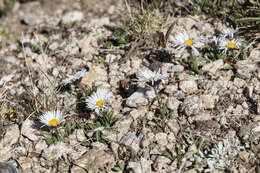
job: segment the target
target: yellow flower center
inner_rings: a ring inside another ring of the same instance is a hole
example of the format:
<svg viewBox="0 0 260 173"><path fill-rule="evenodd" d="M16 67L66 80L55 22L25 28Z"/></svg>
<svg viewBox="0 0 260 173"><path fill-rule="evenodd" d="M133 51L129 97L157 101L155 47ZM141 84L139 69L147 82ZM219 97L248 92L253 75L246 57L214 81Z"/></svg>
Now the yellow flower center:
<svg viewBox="0 0 260 173"><path fill-rule="evenodd" d="M237 45L233 42L228 42L227 45L228 48L233 48Z"/></svg>
<svg viewBox="0 0 260 173"><path fill-rule="evenodd" d="M105 105L105 101L104 100L100 100L95 104L99 107L101 107L104 103Z"/></svg>
<svg viewBox="0 0 260 173"><path fill-rule="evenodd" d="M192 40L186 40L185 43L186 41L186 45L190 46L190 45L194 44L194 41Z"/></svg>
<svg viewBox="0 0 260 173"><path fill-rule="evenodd" d="M55 119L53 119L49 121L49 125L52 126L57 126L59 122L59 120Z"/></svg>

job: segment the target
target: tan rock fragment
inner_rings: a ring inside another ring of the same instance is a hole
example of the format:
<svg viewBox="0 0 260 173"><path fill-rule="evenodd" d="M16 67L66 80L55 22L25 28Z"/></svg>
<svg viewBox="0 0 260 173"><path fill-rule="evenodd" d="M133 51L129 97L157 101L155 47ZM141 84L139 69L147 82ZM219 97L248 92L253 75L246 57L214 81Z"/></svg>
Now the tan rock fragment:
<svg viewBox="0 0 260 173"><path fill-rule="evenodd" d="M84 87L87 87L92 88L92 83L95 81L106 81L107 79L107 72L98 65L93 65L87 73L83 77L80 84Z"/></svg>

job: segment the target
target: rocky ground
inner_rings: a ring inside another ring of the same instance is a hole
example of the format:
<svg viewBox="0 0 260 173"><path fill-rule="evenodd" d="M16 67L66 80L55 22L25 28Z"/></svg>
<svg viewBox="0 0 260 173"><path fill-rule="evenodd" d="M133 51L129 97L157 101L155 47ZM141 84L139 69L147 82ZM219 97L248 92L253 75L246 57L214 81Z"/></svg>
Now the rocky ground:
<svg viewBox="0 0 260 173"><path fill-rule="evenodd" d="M203 48L204 54L197 59L198 69L192 68L189 62L190 53L186 50L179 56L171 41L177 32L184 29L198 35L211 38L228 26L227 21L201 14L192 16L180 14L177 9L184 8L186 4L181 1L171 4L167 13L145 5L141 8L138 1L129 4L125 1L107 0L103 1L89 0L80 1L64 0L53 0L44 2L34 1L15 5L12 12L1 18L1 25L0 46L0 167L0 173L22 172L26 173L69 172L73 173L90 172L132 172L137 173L164 172L260 172L260 53L259 32L248 33L244 27L239 35L245 46L242 51L234 51L231 59L212 57L207 53L208 47ZM86 108L85 99L98 87L106 88L113 93L108 113L100 115ZM61 110L66 120L56 128L43 127L39 120L41 114L57 109ZM154 86L138 81L137 73L149 69L169 76L163 82L158 81ZM74 74L80 74L77 78Z"/></svg>

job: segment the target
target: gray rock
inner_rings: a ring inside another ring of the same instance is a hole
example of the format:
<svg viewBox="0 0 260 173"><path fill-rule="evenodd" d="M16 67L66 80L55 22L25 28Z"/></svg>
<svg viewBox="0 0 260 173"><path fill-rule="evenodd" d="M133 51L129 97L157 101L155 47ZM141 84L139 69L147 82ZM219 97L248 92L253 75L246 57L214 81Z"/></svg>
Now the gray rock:
<svg viewBox="0 0 260 173"><path fill-rule="evenodd" d="M14 74L9 74L11 75L7 75L1 78L0 80L0 84L2 87L3 84L8 82L11 81L14 76Z"/></svg>
<svg viewBox="0 0 260 173"><path fill-rule="evenodd" d="M205 71L210 73L214 75L215 75L216 71L224 65L224 63L222 59L219 59L219 60L211 62L207 64L206 64L202 67L202 71Z"/></svg>
<svg viewBox="0 0 260 173"><path fill-rule="evenodd" d="M17 58L13 56L11 56L7 58L6 61L14 64L17 62Z"/></svg>
<svg viewBox="0 0 260 173"><path fill-rule="evenodd" d="M104 17L100 18L93 19L90 21L90 25L97 27L100 27L104 25L109 25L110 23L110 18L108 17Z"/></svg>
<svg viewBox="0 0 260 173"><path fill-rule="evenodd" d="M107 73L101 66L97 65L93 65L90 69L83 77L81 80L81 85L83 86L92 88L94 82L97 81L107 81Z"/></svg>
<svg viewBox="0 0 260 173"><path fill-rule="evenodd" d="M161 172L159 173L168 172L172 172L168 169L170 169L170 163L172 162L169 158L162 156L158 156L155 161L153 165L153 168L154 166L156 172Z"/></svg>
<svg viewBox="0 0 260 173"><path fill-rule="evenodd" d="M54 42L50 44L49 49L53 51L56 50L59 46L60 45L56 42Z"/></svg>
<svg viewBox="0 0 260 173"><path fill-rule="evenodd" d="M135 134L132 133L129 133L129 134L121 138L123 139L120 140L120 144L122 144L126 146L131 148L132 152L136 154L138 152L140 148L139 145L140 147L140 142L142 138L142 136L141 134L138 138Z"/></svg>
<svg viewBox="0 0 260 173"><path fill-rule="evenodd" d="M252 75L252 72L256 70L257 68L256 63L253 62L248 60L241 60L243 61L238 61L235 65L236 70L237 68L237 72L239 76L240 77L241 77L245 79L250 79Z"/></svg>
<svg viewBox="0 0 260 173"><path fill-rule="evenodd" d="M181 106L181 111L185 113L188 116L194 115L199 113L201 112L203 108L203 104L201 100L198 96L194 95L190 95L192 96L187 96L184 101L182 105Z"/></svg>
<svg viewBox="0 0 260 173"><path fill-rule="evenodd" d="M76 129L76 137L79 142L83 142L82 141L86 140L86 138L85 133L83 129Z"/></svg>
<svg viewBox="0 0 260 173"><path fill-rule="evenodd" d="M148 100L150 100L150 101L156 97L154 89L150 88L140 88L129 97L128 97L126 101L126 105L130 107L138 107L140 105L146 105L148 104Z"/></svg>
<svg viewBox="0 0 260 173"><path fill-rule="evenodd" d="M75 165L80 167L83 168L84 168L90 172L100 172L98 171L102 169L111 170L115 165L115 163L113 155L110 152L102 150L101 148L94 147L85 154L79 159L74 162Z"/></svg>
<svg viewBox="0 0 260 173"><path fill-rule="evenodd" d="M13 150L12 155L13 160L14 158L17 159L22 156L26 156L27 155L27 151L25 147L20 146L18 147L17 147Z"/></svg>
<svg viewBox="0 0 260 173"><path fill-rule="evenodd" d="M179 100L174 97L170 97L172 96L168 97L167 102L167 107L172 110L178 110L178 108L181 103Z"/></svg>
<svg viewBox="0 0 260 173"><path fill-rule="evenodd" d="M28 171L32 168L33 162L31 157L20 157L18 160L20 167L21 165L22 170Z"/></svg>
<svg viewBox="0 0 260 173"><path fill-rule="evenodd" d="M29 12L25 14L23 18L23 22L28 25L32 25L36 24L37 20L37 16L33 13Z"/></svg>
<svg viewBox="0 0 260 173"><path fill-rule="evenodd" d="M164 133L160 132L162 133L158 133L155 135L155 139L158 145L165 146L168 144L167 135L168 134Z"/></svg>
<svg viewBox="0 0 260 173"><path fill-rule="evenodd" d="M4 162L9 160L12 156L12 147L10 145L6 146L3 146L1 142L0 144L0 162Z"/></svg>
<svg viewBox="0 0 260 173"><path fill-rule="evenodd" d="M89 57L91 57L95 54L99 54L98 53L97 49L98 47L97 39L92 36L86 35L86 36L82 38L82 39L78 41L78 45L80 49L81 47L81 52L84 56L85 55Z"/></svg>
<svg viewBox="0 0 260 173"><path fill-rule="evenodd" d="M192 80L184 80L186 81L181 81L179 84L179 88L184 92L189 94L192 93L196 92L198 89L196 81Z"/></svg>
<svg viewBox="0 0 260 173"><path fill-rule="evenodd" d="M178 90L178 86L176 85L167 85L165 89L165 92L170 95L174 95L172 94L174 93Z"/></svg>
<svg viewBox="0 0 260 173"><path fill-rule="evenodd" d="M19 128L17 124L16 124L9 126L7 129L7 131L3 139L3 141L2 141L4 146L10 145L8 146L10 146L18 142L18 141L20 134Z"/></svg>
<svg viewBox="0 0 260 173"><path fill-rule="evenodd" d="M142 148L146 148L147 147L151 144L153 143L154 139L154 134L151 132L149 133L143 137L140 144Z"/></svg>
<svg viewBox="0 0 260 173"><path fill-rule="evenodd" d="M132 173L151 173L152 171L151 172L151 167L152 161L150 160L144 159L146 158L141 158L140 161L136 162L129 162L128 167L127 165L127 170L131 171L129 172Z"/></svg>
<svg viewBox="0 0 260 173"><path fill-rule="evenodd" d="M46 140L41 140L38 142L37 143L35 146L35 150L37 153L41 153L42 151L43 150L47 148L48 146L45 141Z"/></svg>
<svg viewBox="0 0 260 173"><path fill-rule="evenodd" d="M128 116L125 116L118 120L113 127L113 129L117 130L119 132L118 135L118 139L119 139L123 138L121 137L127 134L133 121L133 118L131 116L127 115Z"/></svg>
<svg viewBox="0 0 260 173"><path fill-rule="evenodd" d="M210 109L214 108L215 104L215 103L214 99L212 95L201 95L200 98L202 100L204 108L206 109Z"/></svg>
<svg viewBox="0 0 260 173"><path fill-rule="evenodd" d="M175 135L177 136L180 130L180 127L178 123L175 119L171 119L173 120L168 120L166 123L169 128L174 134Z"/></svg>
<svg viewBox="0 0 260 173"><path fill-rule="evenodd" d="M135 120L138 118L140 118L144 116L145 116L145 110L141 109L142 110L136 109L135 109L131 111L130 114L133 118Z"/></svg>
<svg viewBox="0 0 260 173"><path fill-rule="evenodd" d="M62 156L65 157L69 153L75 152L72 148L72 146L64 143L62 142L58 142L56 143L55 143L51 145L47 148L43 150L42 156L47 160L56 160L62 157Z"/></svg>
<svg viewBox="0 0 260 173"><path fill-rule="evenodd" d="M0 161L0 173L19 173L15 167L10 163L1 163Z"/></svg>
<svg viewBox="0 0 260 173"><path fill-rule="evenodd" d="M69 12L64 15L62 19L62 23L67 24L69 24L74 22L78 22L82 20L83 18L83 13L80 11L71 11L73 12Z"/></svg>
<svg viewBox="0 0 260 173"><path fill-rule="evenodd" d="M118 131L111 129L103 129L102 132L102 138L108 141L118 142L119 138L118 140Z"/></svg>
<svg viewBox="0 0 260 173"><path fill-rule="evenodd" d="M35 125L33 121L29 119L28 119L22 124L21 133L21 134L33 141L35 141L39 140L40 134L38 129L34 128L34 124Z"/></svg>

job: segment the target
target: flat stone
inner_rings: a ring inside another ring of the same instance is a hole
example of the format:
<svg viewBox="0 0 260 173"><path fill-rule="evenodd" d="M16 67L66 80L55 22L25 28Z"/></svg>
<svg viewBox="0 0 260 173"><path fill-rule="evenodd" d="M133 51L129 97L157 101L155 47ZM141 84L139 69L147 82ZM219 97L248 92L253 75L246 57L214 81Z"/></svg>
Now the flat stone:
<svg viewBox="0 0 260 173"><path fill-rule="evenodd" d="M196 81L192 80L189 80L185 81L181 81L179 84L179 88L184 92L190 94L196 92L198 89Z"/></svg>
<svg viewBox="0 0 260 173"><path fill-rule="evenodd" d="M182 111L188 116L199 114L202 110L203 106L203 104L201 100L198 96L194 95L189 95L191 96L187 96L184 101L182 105L181 106L181 111Z"/></svg>
<svg viewBox="0 0 260 173"><path fill-rule="evenodd" d="M215 107L215 103L214 99L212 95L201 95L200 98L202 100L204 108L207 109L211 109Z"/></svg>
<svg viewBox="0 0 260 173"><path fill-rule="evenodd" d="M69 145L62 142L59 142L55 143L51 145L47 148L43 150L42 156L47 160L56 160L62 157L63 155L65 158L68 153L76 152L71 148L73 147Z"/></svg>
<svg viewBox="0 0 260 173"><path fill-rule="evenodd" d="M3 84L8 82L11 81L14 76L13 74L8 74L10 75L7 75L1 78L0 81L0 86L3 85Z"/></svg>
<svg viewBox="0 0 260 173"><path fill-rule="evenodd" d="M148 105L148 100L145 98L143 93L139 92L137 92L133 93L130 97L127 98L126 103L127 106L131 107L135 108L134 107L136 108L140 105Z"/></svg>
<svg viewBox="0 0 260 173"><path fill-rule="evenodd" d="M41 140L38 142L37 143L35 146L35 150L37 153L41 153L42 151L43 150L47 148L48 146L45 141L46 140Z"/></svg>
<svg viewBox="0 0 260 173"><path fill-rule="evenodd" d="M166 123L170 130L177 136L180 130L180 127L178 123L175 119L171 119L173 120L168 120Z"/></svg>
<svg viewBox="0 0 260 173"><path fill-rule="evenodd" d="M12 152L12 157L13 159L17 159L21 157L22 156L26 156L27 154L27 149L26 148L22 146L17 146L19 147L14 148Z"/></svg>
<svg viewBox="0 0 260 173"><path fill-rule="evenodd" d="M23 170L27 170L31 168L33 163L32 159L29 157L20 157L18 161L20 166L21 166Z"/></svg>
<svg viewBox="0 0 260 173"><path fill-rule="evenodd" d="M1 163L0 161L0 173L18 173L18 172L14 165L10 163Z"/></svg>
<svg viewBox="0 0 260 173"><path fill-rule="evenodd" d="M3 142L4 147L5 146L7 145L11 146L16 143L17 143L19 138L20 134L19 128L17 124L14 124L7 128L7 130L2 142Z"/></svg>
<svg viewBox="0 0 260 173"><path fill-rule="evenodd" d="M86 137L83 129L76 129L76 136L78 141L81 142L87 139Z"/></svg>
<svg viewBox="0 0 260 173"><path fill-rule="evenodd" d="M154 89L150 88L140 88L129 97L128 97L126 101L126 105L130 107L134 107L137 108L137 107L142 105L143 106L148 104L148 100L150 101L156 97Z"/></svg>
<svg viewBox="0 0 260 173"><path fill-rule="evenodd" d="M112 154L99 148L95 147L94 148L90 150L79 159L74 162L75 165L80 167L83 168L84 168L90 172L99 172L99 170L103 169L110 170L114 167L116 163Z"/></svg>
<svg viewBox="0 0 260 173"><path fill-rule="evenodd" d="M36 14L31 12L29 12L25 13L25 15L23 17L23 22L28 25L33 25L37 23L37 18L38 18Z"/></svg>
<svg viewBox="0 0 260 173"><path fill-rule="evenodd" d="M126 146L130 147L133 152L136 153L139 151L140 147L139 148L141 139L140 135L138 138L135 134L131 133L129 133L129 134L121 138L123 139L120 140L120 144L122 144Z"/></svg>
<svg viewBox="0 0 260 173"><path fill-rule="evenodd" d="M224 64L223 60L221 59L214 61L204 65L202 68L202 71L205 71L210 73L214 75L218 69L222 67Z"/></svg>
<svg viewBox="0 0 260 173"><path fill-rule="evenodd" d="M40 136L41 136L38 129L34 128L34 124L35 125L33 121L29 119L28 119L22 124L21 133L22 135L28 138L32 141L36 141L39 140Z"/></svg>
<svg viewBox="0 0 260 173"><path fill-rule="evenodd" d="M115 129L119 132L118 135L118 139L119 139L123 138L121 137L127 134L133 121L133 119L130 115L126 115L128 116L125 116L118 120L113 127Z"/></svg>
<svg viewBox="0 0 260 173"><path fill-rule="evenodd" d="M256 70L257 68L256 63L249 60L241 60L243 61L238 61L235 65L236 70L237 68L237 72L239 75L239 77L241 77L245 79L250 79L252 75L252 72Z"/></svg>
<svg viewBox="0 0 260 173"><path fill-rule="evenodd" d="M138 118L140 118L144 116L145 116L145 110L141 109L142 110L137 109L133 109L130 113L130 114L133 118L135 120Z"/></svg>
<svg viewBox="0 0 260 173"><path fill-rule="evenodd" d="M168 97L167 102L167 107L172 110L178 110L178 108L181 103L179 100L174 97L170 97L172 96Z"/></svg>
<svg viewBox="0 0 260 173"><path fill-rule="evenodd" d="M92 88L92 83L95 81L107 81L107 72L102 68L98 65L93 65L87 73L83 77L81 81L81 85L84 87L88 87Z"/></svg>
<svg viewBox="0 0 260 173"><path fill-rule="evenodd" d="M152 172L151 167L152 161L150 160L148 160L142 157L140 160L141 161L135 162L129 162L127 168L127 170L131 170L131 172L136 173L150 173Z"/></svg>
<svg viewBox="0 0 260 173"><path fill-rule="evenodd" d="M68 24L81 21L83 18L83 13L80 11L72 11L67 13L63 16L62 21L64 24Z"/></svg>
<svg viewBox="0 0 260 173"><path fill-rule="evenodd" d="M85 169L75 165L73 165L71 169L71 173L86 173L86 170Z"/></svg>
<svg viewBox="0 0 260 173"><path fill-rule="evenodd" d="M97 41L93 36L88 35L84 36L81 40L79 40L77 44L80 49L81 49L81 53L84 55L90 57L91 59L93 55L98 53L97 51L98 45Z"/></svg>
<svg viewBox="0 0 260 173"><path fill-rule="evenodd" d="M13 56L11 56L7 58L6 61L14 64L17 62L17 58Z"/></svg>
<svg viewBox="0 0 260 173"><path fill-rule="evenodd" d="M168 134L164 133L160 132L162 133L157 133L155 136L156 141L158 145L165 146L168 144L167 135Z"/></svg>
<svg viewBox="0 0 260 173"><path fill-rule="evenodd" d="M0 145L0 162L5 162L9 160L12 156L12 150L11 146L8 146L4 147Z"/></svg>

